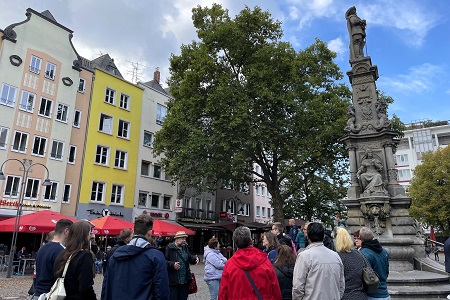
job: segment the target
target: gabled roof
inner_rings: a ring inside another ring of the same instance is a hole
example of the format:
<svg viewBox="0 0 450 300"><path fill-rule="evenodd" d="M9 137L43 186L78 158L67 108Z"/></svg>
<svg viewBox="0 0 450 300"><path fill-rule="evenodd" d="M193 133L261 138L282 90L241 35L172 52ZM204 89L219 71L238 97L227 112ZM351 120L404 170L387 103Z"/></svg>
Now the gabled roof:
<svg viewBox="0 0 450 300"><path fill-rule="evenodd" d="M146 82L142 83L145 85L161 93L162 94L167 95L169 97L173 97L165 90L167 89L162 88L162 87L157 81L153 79L153 80Z"/></svg>
<svg viewBox="0 0 450 300"><path fill-rule="evenodd" d="M124 79L117 67L114 63L114 60L108 55L110 54L105 54L101 56L93 60L92 60L90 64L92 69L97 68L110 74L118 77L122 79Z"/></svg>
<svg viewBox="0 0 450 300"><path fill-rule="evenodd" d="M50 12L49 10L44 10L46 11L41 12L41 16L42 15L51 20L55 22L57 22L56 20Z"/></svg>

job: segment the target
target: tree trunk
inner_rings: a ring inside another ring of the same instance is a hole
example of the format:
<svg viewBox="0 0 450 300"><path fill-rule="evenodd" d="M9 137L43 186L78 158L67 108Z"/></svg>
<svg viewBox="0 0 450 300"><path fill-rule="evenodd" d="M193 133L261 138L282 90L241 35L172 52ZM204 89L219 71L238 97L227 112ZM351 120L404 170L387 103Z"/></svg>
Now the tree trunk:
<svg viewBox="0 0 450 300"><path fill-rule="evenodd" d="M272 197L271 201L273 210L274 222L281 222L284 226L284 217L283 204L283 200L278 190L274 193L271 193Z"/></svg>

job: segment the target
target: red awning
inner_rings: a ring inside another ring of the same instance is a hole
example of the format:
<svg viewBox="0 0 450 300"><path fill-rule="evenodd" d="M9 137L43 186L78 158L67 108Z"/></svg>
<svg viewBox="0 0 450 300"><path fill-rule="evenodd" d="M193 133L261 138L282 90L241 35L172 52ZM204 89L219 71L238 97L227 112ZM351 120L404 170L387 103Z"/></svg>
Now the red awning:
<svg viewBox="0 0 450 300"><path fill-rule="evenodd" d="M19 225L18 232L37 233L48 233L54 230L57 221L61 219L68 219L74 222L78 221L73 218L67 216L50 210L43 210L36 212L21 216ZM6 220L0 221L0 232L13 232L16 218L14 217Z"/></svg>
<svg viewBox="0 0 450 300"><path fill-rule="evenodd" d="M154 236L175 236L175 234L179 231L185 231L187 235L195 235L196 232L194 231L177 224L162 220L154 220L152 234Z"/></svg>
<svg viewBox="0 0 450 300"><path fill-rule="evenodd" d="M122 229L133 229L134 225L134 223L125 220L110 216L106 216L104 217L103 217L91 220L89 221L91 222L95 225L94 230L95 234L104 235L119 235Z"/></svg>

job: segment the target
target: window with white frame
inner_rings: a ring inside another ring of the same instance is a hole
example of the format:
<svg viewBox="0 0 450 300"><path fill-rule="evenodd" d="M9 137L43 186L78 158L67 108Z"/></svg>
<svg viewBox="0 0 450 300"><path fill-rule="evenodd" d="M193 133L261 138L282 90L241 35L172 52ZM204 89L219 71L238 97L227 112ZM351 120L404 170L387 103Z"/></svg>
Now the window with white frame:
<svg viewBox="0 0 450 300"><path fill-rule="evenodd" d="M81 111L77 110L74 111L74 116L73 127L75 127L80 128L81 120L81 113L82 115Z"/></svg>
<svg viewBox="0 0 450 300"><path fill-rule="evenodd" d="M119 119L118 126L118 131L117 135L120 137L124 138L129 139L130 129L130 123L126 121L122 120Z"/></svg>
<svg viewBox="0 0 450 300"><path fill-rule="evenodd" d="M159 208L159 203L160 195L158 194L152 194L151 197L151 207L158 208Z"/></svg>
<svg viewBox="0 0 450 300"><path fill-rule="evenodd" d="M56 65L50 62L46 62L46 66L45 77L49 79L53 80L55 79L56 71Z"/></svg>
<svg viewBox="0 0 450 300"><path fill-rule="evenodd" d="M33 200L37 200L38 198L40 184L40 180L39 179L29 178L28 177L25 189L25 193L24 198L26 199Z"/></svg>
<svg viewBox="0 0 450 300"><path fill-rule="evenodd" d="M12 151L14 151L24 153L26 152L28 138L28 134L23 132L16 131L14 137L14 139L12 147Z"/></svg>
<svg viewBox="0 0 450 300"><path fill-rule="evenodd" d="M143 207L147 207L148 192L140 191L139 192L138 206Z"/></svg>
<svg viewBox="0 0 450 300"><path fill-rule="evenodd" d="M116 91L112 89L108 88L106 88L105 97L105 102L114 105L115 103L115 97Z"/></svg>
<svg viewBox="0 0 450 300"><path fill-rule="evenodd" d="M189 197L185 197L184 200L184 207L187 208L191 208L191 198Z"/></svg>
<svg viewBox="0 0 450 300"><path fill-rule="evenodd" d="M147 147L151 147L152 146L153 138L153 134L151 132L147 131L144 130L144 134L143 145Z"/></svg>
<svg viewBox="0 0 450 300"><path fill-rule="evenodd" d="M256 194L259 195L261 194L261 187L258 183L256 186Z"/></svg>
<svg viewBox="0 0 450 300"><path fill-rule="evenodd" d="M100 131L104 133L111 134L112 132L113 117L102 113L100 115L99 131Z"/></svg>
<svg viewBox="0 0 450 300"><path fill-rule="evenodd" d="M75 163L76 158L76 154L77 146L73 145L71 145L69 146L68 159L68 163L73 164Z"/></svg>
<svg viewBox="0 0 450 300"><path fill-rule="evenodd" d="M32 150L32 154L35 155L43 157L45 154L47 142L47 138L38 136L35 136Z"/></svg>
<svg viewBox="0 0 450 300"><path fill-rule="evenodd" d="M123 109L129 110L130 100L130 96L122 93L121 92L120 99L119 107Z"/></svg>
<svg viewBox="0 0 450 300"><path fill-rule="evenodd" d="M266 208L264 207L262 207L262 217L266 217Z"/></svg>
<svg viewBox="0 0 450 300"><path fill-rule="evenodd" d="M50 158L61 160L63 156L63 154L64 142L56 140L53 140L52 142L52 146L50 154Z"/></svg>
<svg viewBox="0 0 450 300"><path fill-rule="evenodd" d="M20 185L21 177L18 176L8 175L5 182L5 186L3 195L6 196L15 198L18 197Z"/></svg>
<svg viewBox="0 0 450 300"><path fill-rule="evenodd" d="M266 191L265 190L265 186L261 186L261 194L264 198Z"/></svg>
<svg viewBox="0 0 450 300"><path fill-rule="evenodd" d="M63 197L61 202L64 203L69 203L70 201L71 184L65 184L64 186Z"/></svg>
<svg viewBox="0 0 450 300"><path fill-rule="evenodd" d="M49 117L50 119L51 115L53 101L42 97L40 102L38 114L42 116Z"/></svg>
<svg viewBox="0 0 450 300"><path fill-rule="evenodd" d="M211 211L212 209L211 210L212 206L212 201L210 200L206 200L206 209L207 211Z"/></svg>
<svg viewBox="0 0 450 300"><path fill-rule="evenodd" d="M3 83L2 86L2 88L0 96L0 104L6 105L12 107L14 107L15 100L15 96L17 91L17 88L13 86Z"/></svg>
<svg viewBox="0 0 450 300"><path fill-rule="evenodd" d="M86 80L82 78L79 78L78 88L78 92L83 93L85 92Z"/></svg>
<svg viewBox="0 0 450 300"><path fill-rule="evenodd" d="M116 150L115 155L114 167L122 169L127 169L127 152L125 151L120 150Z"/></svg>
<svg viewBox="0 0 450 300"><path fill-rule="evenodd" d="M56 116L56 120L66 123L67 123L69 110L69 106L65 104L61 103L58 103Z"/></svg>
<svg viewBox="0 0 450 300"><path fill-rule="evenodd" d="M40 73L41 66L41 62L42 62L41 58L35 57L37 56L32 55L31 57L29 69L32 72L38 74Z"/></svg>
<svg viewBox="0 0 450 300"><path fill-rule="evenodd" d="M196 198L195 201L195 208L198 210L202 209L202 200L200 198Z"/></svg>
<svg viewBox="0 0 450 300"><path fill-rule="evenodd" d="M171 174L169 174L165 171L163 172L164 176L164 179L168 181L171 181L172 179L173 178L169 175Z"/></svg>
<svg viewBox="0 0 450 300"><path fill-rule="evenodd" d="M151 163L147 161L142 161L141 164L141 175L146 176L150 176L150 169Z"/></svg>
<svg viewBox="0 0 450 300"><path fill-rule="evenodd" d="M246 203L241 203L237 205L237 212L236 210L237 215L244 216L249 216L250 212L250 205Z"/></svg>
<svg viewBox="0 0 450 300"><path fill-rule="evenodd" d="M153 167L153 177L156 178L161 178L161 166L159 165L154 164Z"/></svg>
<svg viewBox="0 0 450 300"><path fill-rule="evenodd" d="M118 185L114 184L112 185L111 200L111 204L122 204L123 194L123 185Z"/></svg>
<svg viewBox="0 0 450 300"><path fill-rule="evenodd" d="M57 198L58 184L58 182L56 182L52 181L50 185L46 186L45 185L44 197L43 201L50 201L55 202Z"/></svg>
<svg viewBox="0 0 450 300"><path fill-rule="evenodd" d="M98 164L106 166L108 165L109 155L109 147L98 145L97 146L96 155L95 159L95 163Z"/></svg>
<svg viewBox="0 0 450 300"><path fill-rule="evenodd" d="M408 155L406 154L399 154L401 155L396 155L396 161L397 165L408 165L409 163L408 159Z"/></svg>
<svg viewBox="0 0 450 300"><path fill-rule="evenodd" d="M411 175L411 170L409 169L398 169L398 180L403 181L407 180L411 180L412 176Z"/></svg>
<svg viewBox="0 0 450 300"><path fill-rule="evenodd" d="M104 197L105 183L101 182L93 181L91 191L91 196L90 201L98 202L102 202L104 201Z"/></svg>
<svg viewBox="0 0 450 300"><path fill-rule="evenodd" d="M260 216L260 206L256 206L256 216Z"/></svg>
<svg viewBox="0 0 450 300"><path fill-rule="evenodd" d="M32 113L34 109L34 106L36 95L33 93L23 90L22 93L22 95L19 106L19 109Z"/></svg>
<svg viewBox="0 0 450 300"><path fill-rule="evenodd" d="M167 110L168 109L164 106L158 103L157 105L157 109L156 122L157 124L162 125L164 122L166 116Z"/></svg>
<svg viewBox="0 0 450 300"><path fill-rule="evenodd" d="M163 209L170 209L171 200L171 196L164 195L163 198Z"/></svg>
<svg viewBox="0 0 450 300"><path fill-rule="evenodd" d="M6 149L8 138L9 132L9 128L1 126L0 127L0 149Z"/></svg>

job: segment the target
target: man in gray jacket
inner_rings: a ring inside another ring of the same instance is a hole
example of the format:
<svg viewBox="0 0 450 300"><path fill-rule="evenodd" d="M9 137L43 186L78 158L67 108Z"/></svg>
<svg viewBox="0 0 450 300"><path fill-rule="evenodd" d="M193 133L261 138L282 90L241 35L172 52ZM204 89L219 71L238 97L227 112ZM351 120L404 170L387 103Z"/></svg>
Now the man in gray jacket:
<svg viewBox="0 0 450 300"><path fill-rule="evenodd" d="M323 243L324 235L324 228L322 224L318 223L310 223L307 228L307 236L309 243L305 250L298 254L294 269L293 282L292 298L302 300L320 300L325 299L336 300L340 300L344 293L345 287L344 268L341 259L337 253L325 247Z"/></svg>

